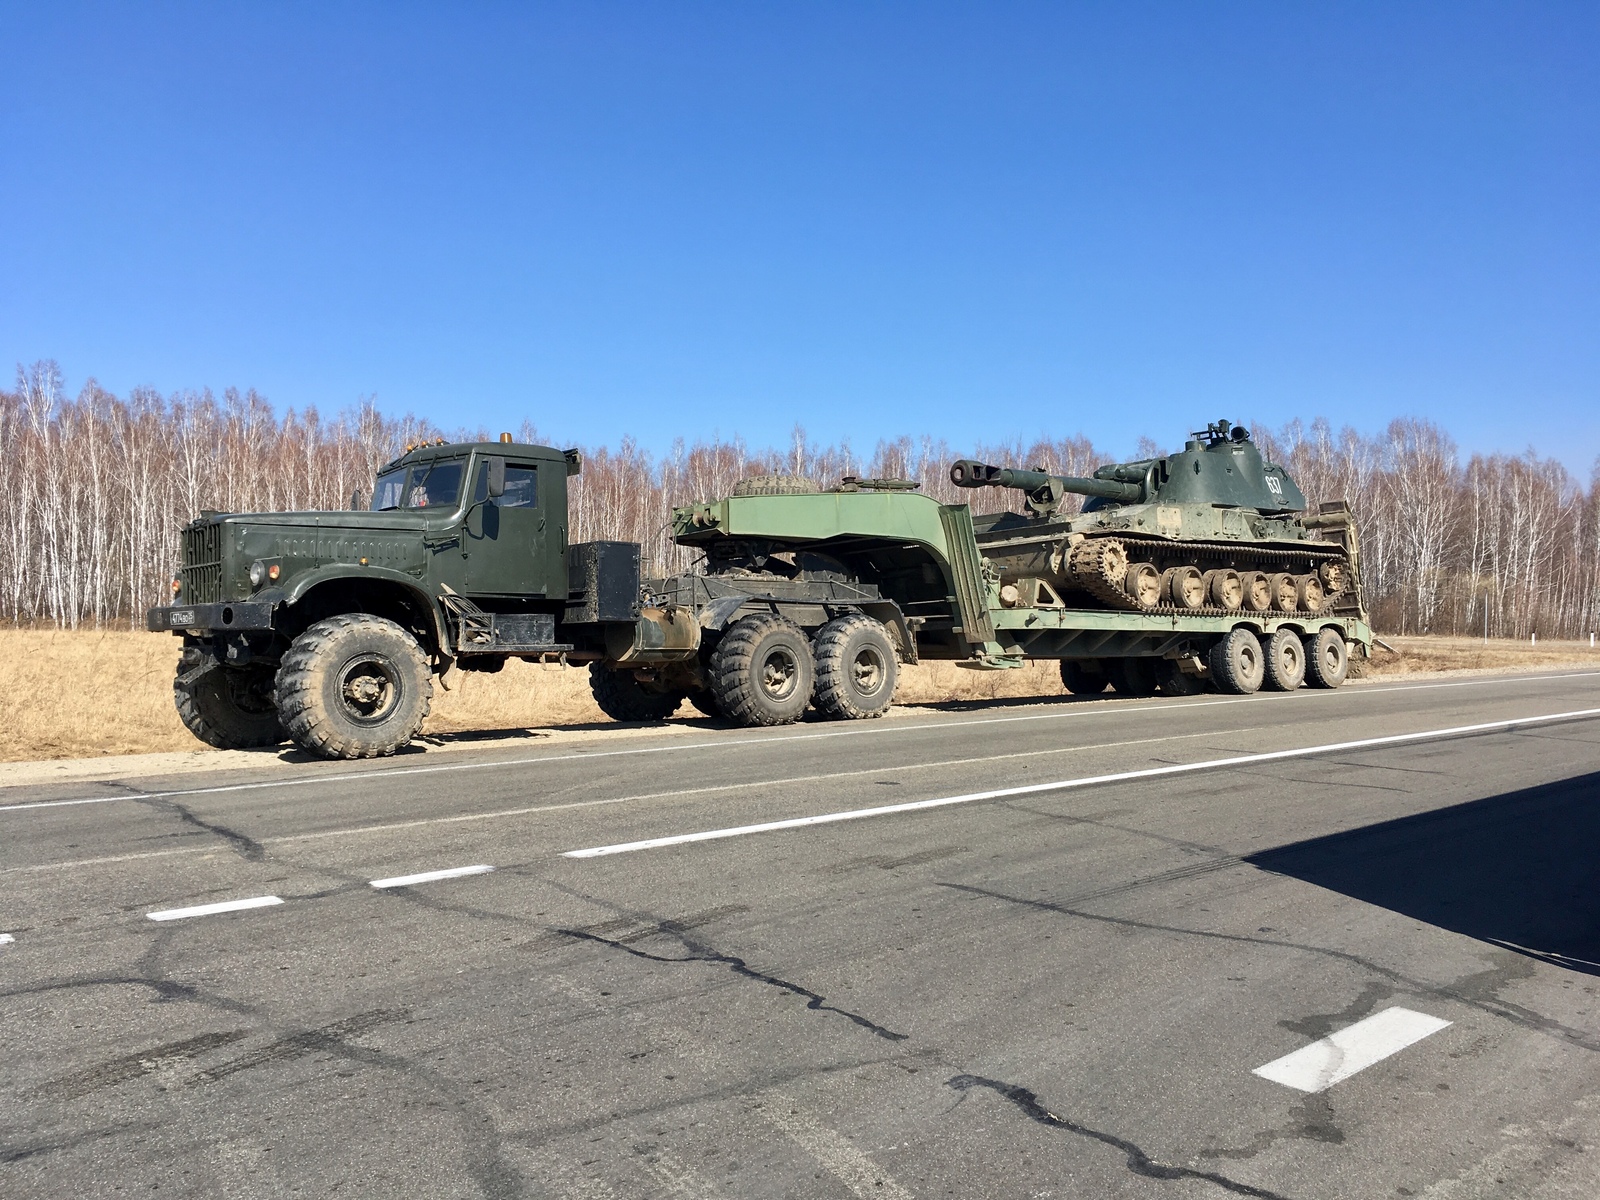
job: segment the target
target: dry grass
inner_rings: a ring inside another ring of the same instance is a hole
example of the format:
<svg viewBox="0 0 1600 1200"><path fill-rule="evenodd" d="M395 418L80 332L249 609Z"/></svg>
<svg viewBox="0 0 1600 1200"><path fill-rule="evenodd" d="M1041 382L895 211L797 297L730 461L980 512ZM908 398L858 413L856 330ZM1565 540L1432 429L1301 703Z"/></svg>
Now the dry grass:
<svg viewBox="0 0 1600 1200"><path fill-rule="evenodd" d="M177 639L140 632L0 629L0 646L14 666L12 682L0 703L0 720L10 735L0 750L0 762L168 751L192 751L201 747L179 723L172 704L170 683L177 655ZM457 675L451 692L438 689L426 733L492 732L608 723L589 696L585 669L512 663L496 675ZM1368 674L1385 676L1445 670L1528 670L1600 663L1600 652L1577 642L1493 643L1486 649L1480 639L1387 638L1402 654L1379 651ZM915 704L1057 695L1062 691L1055 664L1041 661L1018 671L975 672L942 662L905 669L896 702ZM682 716L699 716L686 705Z"/></svg>

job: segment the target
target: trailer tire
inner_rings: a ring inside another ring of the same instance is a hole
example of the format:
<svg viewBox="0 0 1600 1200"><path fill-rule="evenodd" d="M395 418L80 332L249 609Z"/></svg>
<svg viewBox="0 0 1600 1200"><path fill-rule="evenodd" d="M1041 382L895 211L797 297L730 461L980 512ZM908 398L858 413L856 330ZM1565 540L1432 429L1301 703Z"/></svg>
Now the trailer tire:
<svg viewBox="0 0 1600 1200"><path fill-rule="evenodd" d="M686 694L683 690L654 691L641 684L628 669L611 669L602 663L592 662L589 668L591 693L596 703L607 716L618 722L654 722L668 719L681 706Z"/></svg>
<svg viewBox="0 0 1600 1200"><path fill-rule="evenodd" d="M1093 671L1081 661L1062 659L1059 664L1063 684L1069 693L1076 695L1095 695L1103 693L1111 682L1096 660L1087 660L1095 665Z"/></svg>
<svg viewBox="0 0 1600 1200"><path fill-rule="evenodd" d="M1212 646L1207 658L1212 677L1221 692L1240 695L1254 693L1262 686L1265 669L1264 654L1259 640L1249 628L1241 626L1233 629Z"/></svg>
<svg viewBox="0 0 1600 1200"><path fill-rule="evenodd" d="M395 622L365 613L337 615L315 623L294 639L277 674L275 691L278 713L289 736L306 752L331 760L390 756L411 741L429 713L433 682L428 661L414 636Z"/></svg>
<svg viewBox="0 0 1600 1200"><path fill-rule="evenodd" d="M813 703L822 714L834 719L865 719L881 717L891 706L898 678L898 664L894 646L882 623L859 612L837 618L822 626L814 640L815 676Z"/></svg>
<svg viewBox="0 0 1600 1200"><path fill-rule="evenodd" d="M810 640L797 625L769 613L744 617L729 627L710 655L708 675L713 696L726 717L735 724L769 726L787 724L799 720L812 698L815 670Z"/></svg>
<svg viewBox="0 0 1600 1200"><path fill-rule="evenodd" d="M1338 688L1345 680L1349 672L1349 650L1344 638L1338 629L1330 626L1324 628L1305 640L1306 681L1309 686L1324 689Z"/></svg>
<svg viewBox="0 0 1600 1200"><path fill-rule="evenodd" d="M707 689L696 689L690 691L687 697L691 705L704 716L714 719L723 719L723 714L715 699L714 695Z"/></svg>
<svg viewBox="0 0 1600 1200"><path fill-rule="evenodd" d="M265 663L243 668L229 667L213 660L211 667L195 674L207 658L198 648L189 648L182 654L173 686L176 710L186 728L205 744L221 749L246 749L270 746L283 742L287 737L273 699L274 668Z"/></svg>
<svg viewBox="0 0 1600 1200"><path fill-rule="evenodd" d="M1178 697L1193 696L1207 691L1207 681L1200 676L1183 671L1176 660L1162 659L1157 662L1156 669L1159 689L1162 695Z"/></svg>
<svg viewBox="0 0 1600 1200"><path fill-rule="evenodd" d="M1305 682L1307 652L1298 634L1288 627L1280 627L1268 640L1265 650L1265 668L1263 684L1268 690L1290 692L1297 690Z"/></svg>
<svg viewBox="0 0 1600 1200"><path fill-rule="evenodd" d="M1154 660L1146 657L1125 657L1106 660L1106 671L1117 694L1130 697L1148 697L1155 694L1158 686L1157 672Z"/></svg>

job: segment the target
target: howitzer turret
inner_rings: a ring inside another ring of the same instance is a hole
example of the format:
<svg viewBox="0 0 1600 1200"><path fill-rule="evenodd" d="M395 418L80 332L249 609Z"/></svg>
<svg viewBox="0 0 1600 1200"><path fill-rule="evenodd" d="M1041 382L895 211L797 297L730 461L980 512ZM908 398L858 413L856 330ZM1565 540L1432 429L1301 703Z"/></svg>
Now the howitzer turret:
<svg viewBox="0 0 1600 1200"><path fill-rule="evenodd" d="M1308 520L1299 517L1308 504L1284 469L1264 460L1246 429L1224 420L1192 435L1181 452L1159 458L1100 467L1088 478L960 460L951 467L950 480L962 488L999 487L1022 491L1028 515L1006 513L975 516L979 547L1020 604L1060 591L1084 592L1107 607L1196 614L1241 611L1317 614L1341 603L1360 608L1353 583L1356 544L1347 506L1339 501ZM1069 493L1089 497L1079 514L1064 513L1061 506Z"/></svg>

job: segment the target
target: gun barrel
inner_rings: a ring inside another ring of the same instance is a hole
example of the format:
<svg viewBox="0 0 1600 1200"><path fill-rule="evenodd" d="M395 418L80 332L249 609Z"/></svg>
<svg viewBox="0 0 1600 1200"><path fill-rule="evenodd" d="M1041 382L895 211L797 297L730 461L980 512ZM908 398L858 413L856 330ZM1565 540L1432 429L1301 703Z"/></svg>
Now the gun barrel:
<svg viewBox="0 0 1600 1200"><path fill-rule="evenodd" d="M959 460L951 466L950 479L959 487L973 488L986 486L1012 488L1032 494L1053 484L1058 491L1101 497L1125 503L1136 503L1144 500L1144 488L1139 484L1100 479L1054 475L1045 472L1001 467L970 460Z"/></svg>

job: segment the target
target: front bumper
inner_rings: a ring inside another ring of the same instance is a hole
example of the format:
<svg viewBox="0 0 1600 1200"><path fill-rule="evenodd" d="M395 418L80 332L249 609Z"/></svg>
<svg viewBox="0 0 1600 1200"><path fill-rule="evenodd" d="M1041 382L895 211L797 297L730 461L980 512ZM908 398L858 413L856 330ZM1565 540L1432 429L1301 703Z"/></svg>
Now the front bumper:
<svg viewBox="0 0 1600 1200"><path fill-rule="evenodd" d="M271 630L274 604L270 602L243 601L223 603L152 607L147 612L147 629L154 632L196 630L220 632Z"/></svg>

